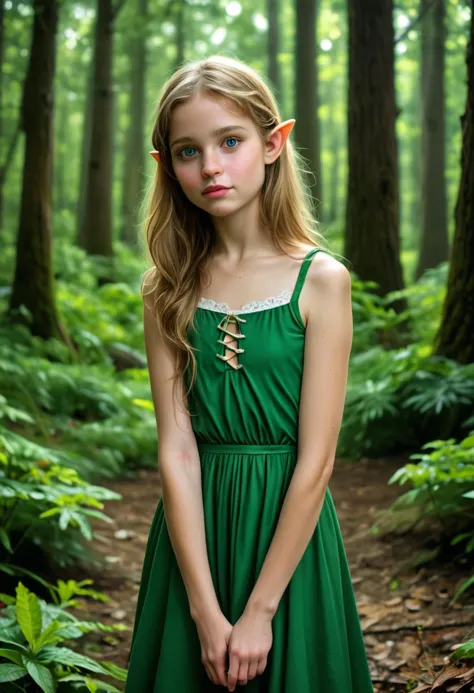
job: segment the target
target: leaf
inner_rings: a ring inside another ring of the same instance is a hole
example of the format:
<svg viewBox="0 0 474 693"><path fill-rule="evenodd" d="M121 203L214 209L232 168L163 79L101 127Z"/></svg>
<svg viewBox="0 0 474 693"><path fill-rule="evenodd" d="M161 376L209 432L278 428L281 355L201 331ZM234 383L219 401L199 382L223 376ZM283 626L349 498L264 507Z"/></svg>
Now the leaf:
<svg viewBox="0 0 474 693"><path fill-rule="evenodd" d="M44 693L55 693L56 687L52 673L47 668L42 665L32 661L28 661L26 665L28 672L33 680L35 681Z"/></svg>
<svg viewBox="0 0 474 693"><path fill-rule="evenodd" d="M36 650L38 650L46 645L53 644L60 641L61 637L57 635L57 631L61 629L63 625L58 621L54 619L48 626L40 635L36 642Z"/></svg>
<svg viewBox="0 0 474 693"><path fill-rule="evenodd" d="M0 682L11 682L20 679L28 673L25 667L14 664L6 663L8 664L0 664Z"/></svg>
<svg viewBox="0 0 474 693"><path fill-rule="evenodd" d="M109 673L103 666L90 658L73 651L68 648L63 648L57 647L54 657L55 663L63 664L67 666L78 667L101 674Z"/></svg>
<svg viewBox="0 0 474 693"><path fill-rule="evenodd" d="M40 635L42 626L42 621L39 601L35 594L31 592L19 581L16 591L17 596L16 609L17 620L26 639L33 650L35 647L36 638Z"/></svg>
<svg viewBox="0 0 474 693"><path fill-rule="evenodd" d="M22 658L21 653L17 650L2 648L0 648L0 657L3 657L9 659L13 662L21 666L22 664Z"/></svg>
<svg viewBox="0 0 474 693"><path fill-rule="evenodd" d="M9 553L13 553L13 551L8 534L6 532L3 528L0 528L0 541L1 541L3 545Z"/></svg>

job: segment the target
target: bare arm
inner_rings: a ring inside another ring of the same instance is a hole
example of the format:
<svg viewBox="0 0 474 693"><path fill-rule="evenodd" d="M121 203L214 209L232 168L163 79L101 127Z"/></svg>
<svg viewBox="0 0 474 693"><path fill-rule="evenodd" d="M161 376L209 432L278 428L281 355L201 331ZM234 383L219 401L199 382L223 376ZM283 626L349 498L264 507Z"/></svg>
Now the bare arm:
<svg viewBox="0 0 474 693"><path fill-rule="evenodd" d="M316 527L324 501L326 490L332 471L345 400L349 359L352 343L352 315L350 274L343 265L332 258L327 258L324 262L310 268L308 278L311 307L307 321L303 378L300 403L297 463L284 502L274 536L257 581L247 603L246 611L266 614L273 617L283 594L307 547Z"/></svg>
<svg viewBox="0 0 474 693"><path fill-rule="evenodd" d="M144 303L143 313L145 344L158 433L158 458L163 490L163 505L166 522L171 542L186 589L192 618L196 621L204 615L220 611L211 575L206 546L199 452L189 416L184 408L185 394L183 383L173 391L173 363L172 356L160 333L150 308Z"/></svg>

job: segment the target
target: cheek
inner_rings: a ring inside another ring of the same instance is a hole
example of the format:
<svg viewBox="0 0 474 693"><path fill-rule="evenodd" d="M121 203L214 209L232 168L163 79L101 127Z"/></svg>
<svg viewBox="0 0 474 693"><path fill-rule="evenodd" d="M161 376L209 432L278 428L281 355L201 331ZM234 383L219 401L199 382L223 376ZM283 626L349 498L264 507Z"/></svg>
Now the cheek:
<svg viewBox="0 0 474 693"><path fill-rule="evenodd" d="M264 163L260 152L247 151L238 154L240 155L232 158L230 164L225 168L230 175L235 175L242 179L250 181L260 177L260 172L264 170Z"/></svg>
<svg viewBox="0 0 474 693"><path fill-rule="evenodd" d="M175 174L178 181L183 189L189 190L195 188L200 188L201 182L198 169L194 166L190 164L187 165L175 167Z"/></svg>

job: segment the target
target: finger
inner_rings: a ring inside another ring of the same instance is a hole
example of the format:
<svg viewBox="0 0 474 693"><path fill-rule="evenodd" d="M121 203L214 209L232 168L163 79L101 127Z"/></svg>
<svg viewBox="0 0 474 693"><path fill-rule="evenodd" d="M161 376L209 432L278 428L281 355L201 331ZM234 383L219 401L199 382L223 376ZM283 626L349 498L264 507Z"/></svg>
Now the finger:
<svg viewBox="0 0 474 693"><path fill-rule="evenodd" d="M215 664L215 668L216 674L218 680L218 684L223 685L221 686L227 687L226 661L227 652L225 652L222 657L220 661Z"/></svg>
<svg viewBox="0 0 474 693"><path fill-rule="evenodd" d="M227 685L229 691L234 691L238 680L239 668L240 663L237 655L233 654L229 650L229 668L227 676Z"/></svg>
<svg viewBox="0 0 474 693"><path fill-rule="evenodd" d="M238 682L241 686L247 684L248 678L248 673L249 665L248 660L246 661L241 662L239 670Z"/></svg>
<svg viewBox="0 0 474 693"><path fill-rule="evenodd" d="M215 684L218 685L218 681L217 674L216 674L214 666L209 662L206 666L206 670L208 674L209 679Z"/></svg>
<svg viewBox="0 0 474 693"><path fill-rule="evenodd" d="M254 659L250 661L248 669L248 680L250 680L256 677L257 673L258 663L259 665L259 661L258 659Z"/></svg>
<svg viewBox="0 0 474 693"><path fill-rule="evenodd" d="M259 675L263 674L267 664L267 658L263 658L265 659L262 659L258 662L257 673Z"/></svg>

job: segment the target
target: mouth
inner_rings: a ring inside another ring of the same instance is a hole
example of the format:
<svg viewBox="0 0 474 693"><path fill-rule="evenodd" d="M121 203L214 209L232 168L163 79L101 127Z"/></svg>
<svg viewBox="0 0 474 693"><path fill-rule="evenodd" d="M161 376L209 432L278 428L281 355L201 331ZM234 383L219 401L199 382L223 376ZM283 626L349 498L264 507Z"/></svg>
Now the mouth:
<svg viewBox="0 0 474 693"><path fill-rule="evenodd" d="M217 185L218 186L209 186L204 190L202 194L208 197L223 197L228 193L231 188L226 187Z"/></svg>

